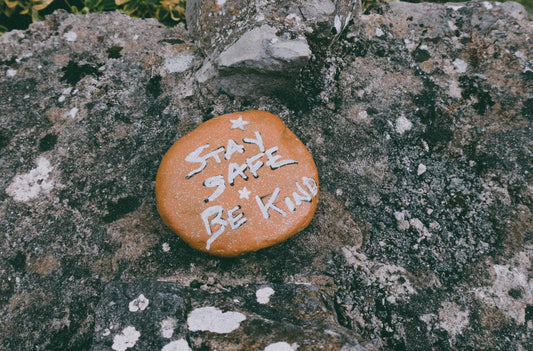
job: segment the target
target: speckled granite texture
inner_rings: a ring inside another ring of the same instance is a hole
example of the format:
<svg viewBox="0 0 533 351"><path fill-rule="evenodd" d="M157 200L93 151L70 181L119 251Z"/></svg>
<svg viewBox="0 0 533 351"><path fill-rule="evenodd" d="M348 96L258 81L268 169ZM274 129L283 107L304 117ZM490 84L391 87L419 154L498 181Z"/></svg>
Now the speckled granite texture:
<svg viewBox="0 0 533 351"><path fill-rule="evenodd" d="M27 30L6 33L0 41L0 350L111 350L181 350L293 348L313 351L312 339L333 349L426 350L527 350L533 346L533 166L533 20L517 3L414 4L395 2L373 8L348 23L341 33L305 33L300 39L291 37L291 26L272 34L258 46L253 68L230 67L218 56L206 57L206 49L181 26L168 29L155 21L132 19L121 13L74 15L58 12ZM282 244L234 259L219 259L192 250L161 222L155 205L154 180L161 157L176 140L213 116L250 109L262 109L278 115L309 149L317 164L321 187L317 212L309 227ZM304 38L311 53L291 63L290 80L270 66L274 35L289 40L283 57L302 57ZM301 12L280 15L277 21L304 21ZM205 320L226 320L224 333ZM267 287L260 297L278 305L260 304L254 294ZM232 11L229 0L217 11Z"/></svg>

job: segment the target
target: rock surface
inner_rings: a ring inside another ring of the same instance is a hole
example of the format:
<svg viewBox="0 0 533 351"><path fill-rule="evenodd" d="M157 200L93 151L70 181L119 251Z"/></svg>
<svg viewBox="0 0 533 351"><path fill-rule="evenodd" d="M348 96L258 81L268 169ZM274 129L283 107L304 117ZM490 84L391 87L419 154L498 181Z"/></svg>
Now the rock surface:
<svg viewBox="0 0 533 351"><path fill-rule="evenodd" d="M220 289L204 286L197 288L184 287L173 283L144 280L131 283L110 283L103 292L101 300L96 308L95 337L91 350L103 350L116 349L127 340L132 344L131 350L159 350L169 345L180 343L194 349L220 350L243 349L263 350L273 344L284 343L301 349L350 350L366 350L359 344L352 330L339 326L332 301L318 291L316 287L298 284L243 285L228 289ZM145 302L142 309L133 308L139 300Z"/></svg>
<svg viewBox="0 0 533 351"><path fill-rule="evenodd" d="M241 41L247 34L253 31L260 33L270 32L269 39L288 44L296 38L307 45L306 36L320 37L330 41L345 28L351 19L359 15L361 8L360 2L353 0L295 0L291 1L275 0L255 0L251 1L241 0L188 0L186 14L187 24L193 38L198 41L200 46L205 52L207 56L215 58L223 52L234 47L235 43ZM266 64L269 70L277 69ZM251 39L249 44L256 44Z"/></svg>
<svg viewBox="0 0 533 351"><path fill-rule="evenodd" d="M357 17L361 9L360 1L352 0L298 0L294 1L276 0L226 0L189 0L187 7L187 24L193 37L205 54L204 69L211 75L220 75L214 80L218 88L233 95L244 96L256 96L293 93L299 72L312 57L312 49L317 53L331 45L352 18Z"/></svg>
<svg viewBox="0 0 533 351"><path fill-rule="evenodd" d="M312 309L308 304L286 304L288 319L277 320L251 305L241 307L227 299L236 295L252 303L258 286L280 291L290 283L312 284L297 297L325 295L334 305L324 304L323 316L309 321L300 346L313 339L325 340L323 322L335 326L333 338L359 342L359 347L397 350L530 349L533 342L533 233L532 138L533 106L532 17L516 3L412 4L399 2L374 7L351 24L329 45L310 35L304 35L312 54L292 76L292 85L278 90L275 82L286 82L266 67L255 72L270 89L248 95L243 88L233 95L221 82L231 88L255 79L251 70L225 75L215 65L205 65L204 51L197 48L183 27L166 28L154 21L133 19L119 13L72 15L58 12L27 30L7 33L0 40L0 322L0 350L88 350L117 342L116 349L143 342L146 330L159 331L165 298L154 298L154 287L162 283L178 319L171 339L159 338L158 346L179 349L214 349L244 334L267 335L260 347L292 345L292 339L278 339L263 327L270 322L282 331L308 318L296 313ZM219 259L192 250L161 222L155 205L154 178L164 152L179 138L213 116L251 109L267 110L277 115L299 136L316 160L321 185L317 213L308 228L280 245L233 259ZM194 308L214 307L200 312L231 318L236 329L226 334L198 330L200 322L184 323ZM111 339L102 339L106 318L118 320ZM120 302L121 311L105 307L105 301ZM251 344L244 338L240 346L245 350ZM269 292L259 293L262 302Z"/></svg>

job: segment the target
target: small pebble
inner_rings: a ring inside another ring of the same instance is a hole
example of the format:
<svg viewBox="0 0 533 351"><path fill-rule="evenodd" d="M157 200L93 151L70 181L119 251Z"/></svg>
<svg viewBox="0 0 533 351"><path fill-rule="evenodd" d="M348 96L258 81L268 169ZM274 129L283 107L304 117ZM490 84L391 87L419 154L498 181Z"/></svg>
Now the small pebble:
<svg viewBox="0 0 533 351"><path fill-rule="evenodd" d="M264 287L266 288L262 288L256 291L256 298L258 303L262 304L266 304L270 302L270 298L275 292L272 288L268 287Z"/></svg>

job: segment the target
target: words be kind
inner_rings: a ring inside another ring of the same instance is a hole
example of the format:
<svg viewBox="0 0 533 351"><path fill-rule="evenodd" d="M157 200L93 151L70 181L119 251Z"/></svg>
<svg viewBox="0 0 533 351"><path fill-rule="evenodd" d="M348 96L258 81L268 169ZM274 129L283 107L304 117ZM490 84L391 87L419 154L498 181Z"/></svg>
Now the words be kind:
<svg viewBox="0 0 533 351"><path fill-rule="evenodd" d="M232 139L228 140L226 146L221 146L205 153L210 145L204 144L186 156L185 161L192 163L198 163L199 167L191 171L185 178L189 179L202 172L211 160L219 164L224 160L229 161L234 153L245 153L245 144L253 145L258 149L258 153L246 159L244 164L229 162L226 179L222 174L210 177L204 180L203 187L216 188L208 198L204 199L205 204L211 202L224 193L227 183L233 187L236 178L240 177L247 182L249 178L248 174L254 178L260 178L259 170L264 166L268 167L274 172L282 167L299 164L296 160L282 159L282 155L276 154L278 150L277 145L266 150L260 133L256 130L254 138L242 138L242 145ZM275 204L280 188L276 187L269 197L255 195L256 202L264 218L269 219L271 210L284 217L287 216L287 212L294 212L304 202L311 202L313 197L317 195L318 189L316 181L309 177L302 177L301 183L295 182L296 191L284 198L286 211ZM239 205L228 210L224 219L225 209L219 205L207 207L200 215L210 238L206 242L206 249L209 250L212 242L225 232L228 225L232 230L236 230L247 222L247 218ZM239 193L241 198L247 199L251 193L244 187Z"/></svg>

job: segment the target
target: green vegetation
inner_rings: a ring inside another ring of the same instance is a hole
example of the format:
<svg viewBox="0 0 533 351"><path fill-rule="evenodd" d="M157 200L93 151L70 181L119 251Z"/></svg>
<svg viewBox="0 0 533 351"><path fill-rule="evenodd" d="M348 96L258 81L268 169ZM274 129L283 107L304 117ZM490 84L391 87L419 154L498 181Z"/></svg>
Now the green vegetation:
<svg viewBox="0 0 533 351"><path fill-rule="evenodd" d="M83 14L96 12L109 11L122 11L133 17L147 18L151 17L156 18L165 25L172 26L184 20L186 0L0 0L0 34L11 29L24 29L32 22L38 21L43 19L45 15L52 13L55 9L64 9L72 13L79 13ZM515 0L523 5L533 14L533 0ZM361 0L365 9L374 3L381 0ZM442 3L447 2L461 2L461 0L431 0L430 2ZM411 2L424 2L424 0L405 0Z"/></svg>
<svg viewBox="0 0 533 351"><path fill-rule="evenodd" d="M55 9L64 9L69 12L82 14L106 11L122 11L133 17L148 18L156 18L166 25L172 26L184 20L186 0L0 0L0 33L13 29L24 29L32 22L39 21L43 19L45 15L52 13Z"/></svg>

